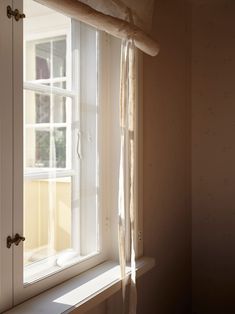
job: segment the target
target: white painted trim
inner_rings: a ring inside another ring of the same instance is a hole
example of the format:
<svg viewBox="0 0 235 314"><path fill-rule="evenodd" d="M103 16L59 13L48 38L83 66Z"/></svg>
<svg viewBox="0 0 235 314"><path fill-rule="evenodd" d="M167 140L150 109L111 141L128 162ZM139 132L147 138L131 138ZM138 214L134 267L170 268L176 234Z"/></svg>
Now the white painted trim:
<svg viewBox="0 0 235 314"><path fill-rule="evenodd" d="M86 312L105 300L110 297L121 289L121 283L120 268L117 262L108 261L91 269L86 272L67 281L47 291L36 297L35 297L8 311L4 314L39 314L37 313L46 314L62 314L60 313L69 314L67 313L77 314ZM155 261L153 258L143 257L136 261L137 278L149 271L155 266ZM127 273L130 274L130 267L127 268Z"/></svg>
<svg viewBox="0 0 235 314"><path fill-rule="evenodd" d="M136 193L135 195L136 207L136 224L135 237L136 259L144 255L143 249L143 54L140 50L136 52L137 62L137 75L136 86L137 90L136 97L137 97L136 102L136 123L135 127L136 141L136 146L135 150L136 158L136 165L135 163L136 175L135 189Z"/></svg>
<svg viewBox="0 0 235 314"><path fill-rule="evenodd" d="M98 98L101 105L99 109L100 118L99 119L100 131L102 135L99 139L101 167L100 181L104 191L100 201L100 205L102 209L103 221L103 231L108 247L109 258L112 259L118 260L118 193L119 171L120 149L120 135L119 112L119 94L120 72L120 65L121 41L103 32L99 32L99 45L98 49L99 59L100 80L98 81L99 87L99 93Z"/></svg>
<svg viewBox="0 0 235 314"><path fill-rule="evenodd" d="M23 61L23 21L22 19L17 22L13 21L13 56L12 54L13 62L13 138L13 208L13 234L20 233L18 234L23 235L23 166ZM13 246L13 304L15 304L15 300L17 299L19 287L23 281L23 245L21 242L19 246ZM13 0L13 10L17 9L21 12L23 12L23 0Z"/></svg>

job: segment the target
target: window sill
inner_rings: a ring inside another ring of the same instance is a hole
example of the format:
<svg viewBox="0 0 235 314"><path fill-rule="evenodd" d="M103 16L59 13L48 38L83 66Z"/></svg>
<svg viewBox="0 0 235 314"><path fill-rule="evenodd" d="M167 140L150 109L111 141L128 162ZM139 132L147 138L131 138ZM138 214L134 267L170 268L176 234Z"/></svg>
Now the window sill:
<svg viewBox="0 0 235 314"><path fill-rule="evenodd" d="M97 266L84 273L73 278L27 301L4 313L7 314L36 314L40 313L44 314L77 313L84 313L100 303L114 294L121 288L120 269L116 262L108 261ZM142 257L136 261L137 277L142 275L154 267L155 263L154 258ZM130 268L127 268L128 275L130 272Z"/></svg>

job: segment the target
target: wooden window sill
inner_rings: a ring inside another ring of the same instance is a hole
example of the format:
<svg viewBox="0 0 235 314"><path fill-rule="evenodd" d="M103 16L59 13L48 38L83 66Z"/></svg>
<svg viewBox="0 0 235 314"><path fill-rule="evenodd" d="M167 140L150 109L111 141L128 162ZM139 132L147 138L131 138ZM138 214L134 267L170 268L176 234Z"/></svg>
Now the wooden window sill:
<svg viewBox="0 0 235 314"><path fill-rule="evenodd" d="M39 295L30 299L6 312L3 313L8 314L36 314L41 313L41 314L84 313L119 291L121 289L120 268L117 262L107 261L51 289L46 291ZM155 263L154 258L142 257L136 261L137 278L154 267ZM127 269L128 274L130 273L130 269L128 266Z"/></svg>

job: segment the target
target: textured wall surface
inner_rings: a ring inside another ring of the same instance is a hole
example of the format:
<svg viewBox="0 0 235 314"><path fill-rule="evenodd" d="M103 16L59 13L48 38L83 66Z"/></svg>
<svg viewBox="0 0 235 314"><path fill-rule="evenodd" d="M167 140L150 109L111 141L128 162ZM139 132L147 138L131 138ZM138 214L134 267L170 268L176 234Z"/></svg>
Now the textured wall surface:
<svg viewBox="0 0 235 314"><path fill-rule="evenodd" d="M190 97L190 31L188 27L189 9L186 1L180 0L157 0L156 4L152 34L160 42L161 50L159 56L155 58L144 56L144 254L148 256L155 256L157 264L156 268L141 278L139 282L138 292L139 300L139 314L178 314L190 313L191 275L190 255L191 251L191 213L189 197L189 136L190 132L189 121Z"/></svg>
<svg viewBox="0 0 235 314"><path fill-rule="evenodd" d="M157 267L138 281L138 293L139 303L138 314L191 314L190 302L191 284L190 254L191 220L190 213L192 208L193 294L193 314L235 314L234 292L235 288L235 255L234 250L235 226L235 107L235 0L192 0L192 11L184 0L157 0L152 35L161 42L161 52L157 58L144 57L144 248L144 254L156 257ZM112 308L118 309L118 303L110 301L100 306L94 313L112 313ZM190 191L190 176L192 184Z"/></svg>
<svg viewBox="0 0 235 314"><path fill-rule="evenodd" d="M235 285L235 254L234 250L235 228L235 139L235 57L235 0L205 0L203 1L194 1L192 20L192 119L192 194L193 224L193 297L194 313L201 314L220 314L235 313L235 303L234 299Z"/></svg>

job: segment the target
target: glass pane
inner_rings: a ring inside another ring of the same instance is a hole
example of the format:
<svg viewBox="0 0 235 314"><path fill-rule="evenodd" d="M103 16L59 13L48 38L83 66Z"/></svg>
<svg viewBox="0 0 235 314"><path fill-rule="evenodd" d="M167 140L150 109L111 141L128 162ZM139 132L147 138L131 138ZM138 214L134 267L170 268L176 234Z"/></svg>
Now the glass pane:
<svg viewBox="0 0 235 314"><path fill-rule="evenodd" d="M44 43L36 44L35 50L36 58L36 79L49 79L51 75L50 74L51 54L51 43L49 42Z"/></svg>
<svg viewBox="0 0 235 314"><path fill-rule="evenodd" d="M56 167L59 168L65 168L66 166L66 128L64 127L60 127L62 128L55 128L54 132L53 133L53 139L55 147L56 159Z"/></svg>
<svg viewBox="0 0 235 314"><path fill-rule="evenodd" d="M25 117L25 121L27 124L42 123L49 123L50 121L50 114L51 98L49 95L41 94L37 92L29 91L25 91L24 94Z"/></svg>
<svg viewBox="0 0 235 314"><path fill-rule="evenodd" d="M68 112L71 112L71 98L57 95L49 95L31 91L24 90L25 119L26 124L54 123L66 123L67 116L69 115Z"/></svg>
<svg viewBox="0 0 235 314"><path fill-rule="evenodd" d="M36 123L49 123L50 121L50 97L49 95L39 94L38 93L35 95L36 113Z"/></svg>
<svg viewBox="0 0 235 314"><path fill-rule="evenodd" d="M53 113L53 122L56 123L61 123L66 122L66 97L58 96L54 95L56 96L53 96L53 105L52 109ZM68 106L71 102L71 100L67 98L67 100Z"/></svg>
<svg viewBox="0 0 235 314"><path fill-rule="evenodd" d="M66 168L66 127L48 129L50 128L33 128L31 127L26 129L25 140L25 166L31 168L33 167L38 168Z"/></svg>
<svg viewBox="0 0 235 314"><path fill-rule="evenodd" d="M62 251L71 248L71 177L64 178L40 179L29 179L24 181L24 231L27 241L25 242L24 253L24 261L25 265L29 265L33 263L44 259L50 256L57 254Z"/></svg>
<svg viewBox="0 0 235 314"><path fill-rule="evenodd" d="M35 130L35 162L34 166L37 167L49 167L50 165L50 155L52 155L54 153L50 151L50 131L40 130Z"/></svg>
<svg viewBox="0 0 235 314"><path fill-rule="evenodd" d="M63 40L53 41L53 76L54 78L59 77L65 77L66 75L66 39L61 39Z"/></svg>

